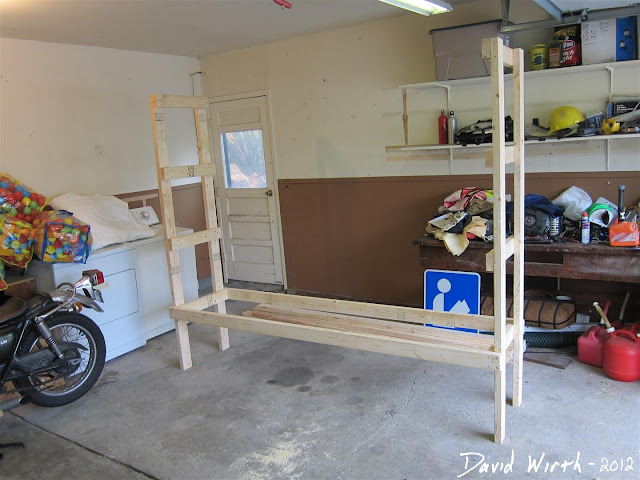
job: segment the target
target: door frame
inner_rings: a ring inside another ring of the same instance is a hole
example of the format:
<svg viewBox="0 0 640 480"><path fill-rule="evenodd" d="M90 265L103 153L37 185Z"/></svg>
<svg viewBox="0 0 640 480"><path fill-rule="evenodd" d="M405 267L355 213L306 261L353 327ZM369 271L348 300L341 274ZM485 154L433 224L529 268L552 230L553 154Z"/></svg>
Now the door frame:
<svg viewBox="0 0 640 480"><path fill-rule="evenodd" d="M262 131L263 137L268 134L272 163L272 177L274 181L273 193L276 209L275 213L276 217L276 230L280 238L279 245L282 271L283 287L286 292L288 288L287 273L285 259L281 215L278 182L277 162L275 140L272 118L273 118L269 90L258 90L243 93L209 97L208 96L209 104L230 101L248 99L259 97L265 97L266 105L266 112L269 128L269 132ZM218 177L216 174L215 183L216 206L218 217L219 227L224 230L229 228L229 225L222 225L223 221L219 192ZM217 158L218 154L214 144L214 133L211 116L209 119L210 145L217 166L220 159ZM221 249L221 254L225 276L227 271L226 264L227 262L224 245ZM221 242L225 242L222 236Z"/></svg>

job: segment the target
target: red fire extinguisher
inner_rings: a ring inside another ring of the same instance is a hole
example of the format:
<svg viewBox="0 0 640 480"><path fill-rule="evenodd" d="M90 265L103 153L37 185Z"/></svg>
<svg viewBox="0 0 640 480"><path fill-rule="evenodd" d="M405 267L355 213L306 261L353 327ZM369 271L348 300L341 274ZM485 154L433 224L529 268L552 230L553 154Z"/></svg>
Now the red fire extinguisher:
<svg viewBox="0 0 640 480"><path fill-rule="evenodd" d="M441 114L438 118L438 136L439 144L448 144L448 118L444 110L441 110Z"/></svg>

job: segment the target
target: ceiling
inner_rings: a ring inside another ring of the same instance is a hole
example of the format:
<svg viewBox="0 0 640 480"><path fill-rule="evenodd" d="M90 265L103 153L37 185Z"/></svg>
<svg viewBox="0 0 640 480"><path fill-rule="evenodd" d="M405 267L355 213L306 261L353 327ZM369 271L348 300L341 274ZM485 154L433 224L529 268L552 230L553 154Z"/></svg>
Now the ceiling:
<svg viewBox="0 0 640 480"><path fill-rule="evenodd" d="M23 39L201 57L209 54L234 50L290 37L407 13L401 9L373 0L290 0L293 9L284 9L270 0L0 0L0 36Z"/></svg>

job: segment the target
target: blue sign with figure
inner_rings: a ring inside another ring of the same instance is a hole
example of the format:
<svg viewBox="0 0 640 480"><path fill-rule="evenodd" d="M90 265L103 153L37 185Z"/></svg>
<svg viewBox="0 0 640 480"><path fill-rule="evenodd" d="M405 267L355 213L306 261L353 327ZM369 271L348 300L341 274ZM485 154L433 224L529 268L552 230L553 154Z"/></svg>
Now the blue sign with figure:
<svg viewBox="0 0 640 480"><path fill-rule="evenodd" d="M461 272L455 271L433 270L429 269L425 271L424 282L424 308L430 310L455 313L468 314L480 314L480 275L475 272ZM469 331L476 331L474 330L462 329Z"/></svg>

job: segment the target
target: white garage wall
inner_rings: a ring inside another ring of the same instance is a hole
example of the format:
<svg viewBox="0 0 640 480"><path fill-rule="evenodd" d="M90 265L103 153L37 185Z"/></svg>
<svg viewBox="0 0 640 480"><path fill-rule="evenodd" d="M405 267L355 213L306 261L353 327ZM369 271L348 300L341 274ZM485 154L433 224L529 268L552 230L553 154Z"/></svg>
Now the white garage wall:
<svg viewBox="0 0 640 480"><path fill-rule="evenodd" d="M199 60L194 58L1 38L0 43L1 84L0 89L0 170L16 177L38 191L51 196L66 192L114 194L157 188L156 174L149 112L148 95L155 93L192 94L192 88L189 74L199 70ZM172 111L168 120L168 135L171 151L176 164L198 163L192 112L179 112Z"/></svg>
<svg viewBox="0 0 640 480"><path fill-rule="evenodd" d="M420 175L449 174L448 160L386 160L385 146L403 144L401 93L397 85L436 80L430 29L439 28L500 18L500 1L475 2L455 7L454 12L430 17L410 14L352 27L310 35L201 59L202 68L208 73L203 78L203 93L212 97L264 89L270 92L277 169L279 179ZM553 106L573 103L587 112L594 108L594 96L608 96L608 81L604 73L590 78L544 82L527 92L527 101L533 106L527 113L527 122L536 115L544 125ZM567 149L553 149L552 156L533 147L527 171L597 171L606 168L603 144L580 144ZM410 143L436 143L436 118L446 99L443 89L416 97L410 93ZM489 116L489 88L480 92L473 89L454 91L454 108L459 116L461 126ZM640 170L640 140L611 145L610 168L616 170ZM516 22L544 19L544 13L529 0L513 0L511 19ZM454 160L453 173L486 173L483 158ZM625 81L616 81L615 90L619 93L629 93L637 82L638 69L629 70ZM522 34L514 39L514 46L528 46L539 41L536 35L546 35L548 31Z"/></svg>

